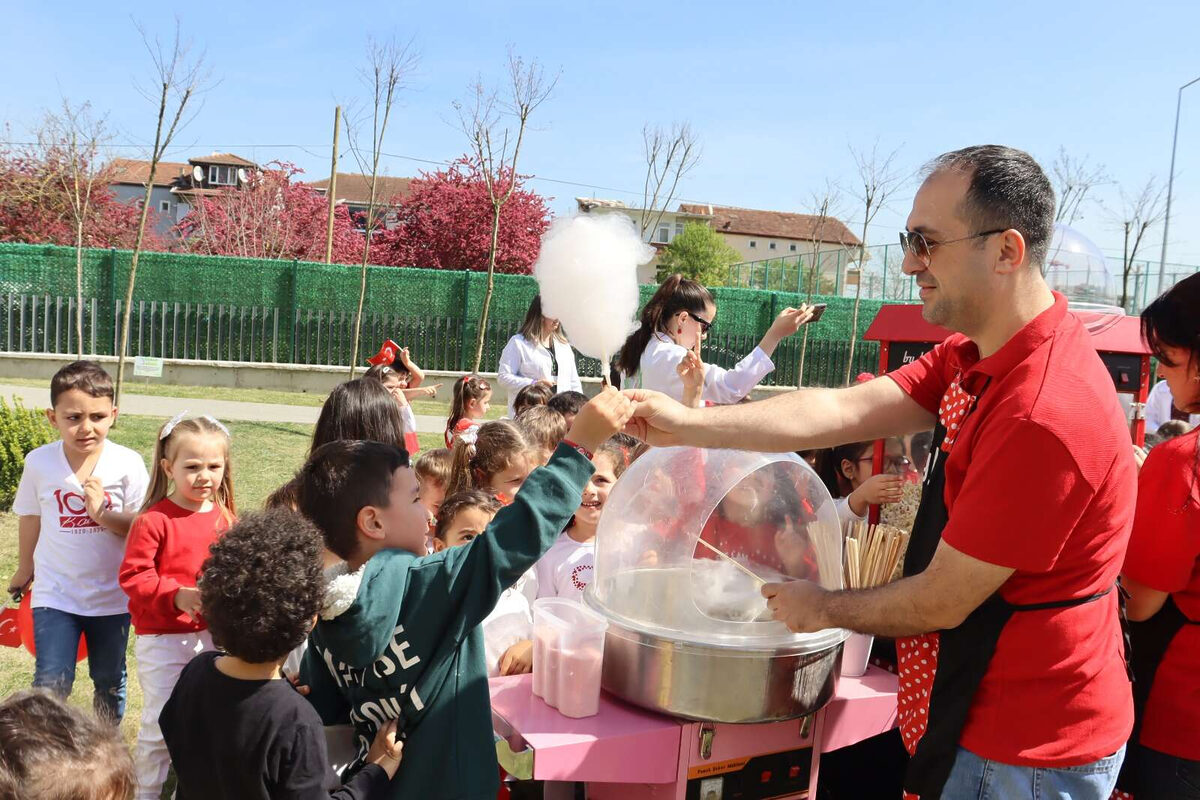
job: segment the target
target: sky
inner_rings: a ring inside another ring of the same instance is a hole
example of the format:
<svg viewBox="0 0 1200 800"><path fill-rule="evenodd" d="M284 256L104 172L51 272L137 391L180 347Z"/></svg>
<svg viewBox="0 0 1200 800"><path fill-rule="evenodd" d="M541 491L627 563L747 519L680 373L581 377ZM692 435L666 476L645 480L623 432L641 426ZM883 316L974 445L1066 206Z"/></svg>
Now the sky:
<svg viewBox="0 0 1200 800"><path fill-rule="evenodd" d="M895 164L908 176L940 152L972 144L1001 143L1030 151L1047 169L1060 149L1105 167L1112 181L1096 190L1075 227L1099 244L1114 268L1121 262L1121 191L1133 195L1152 177L1166 185L1178 87L1200 74L1200 3L1108 0L984 3L792 2L691 3L478 1L373 3L363 7L308 1L185 4L63 1L54 3L7 1L0 36L0 112L6 141L24 141L46 110L68 98L109 116L118 156L143 157L153 136L155 106L135 89L151 63L134 23L167 40L177 19L215 79L167 158L231 151L256 161L291 160L313 180L328 176L334 105L365 107L367 92L359 78L368 36L409 42L420 57L386 135L382 165L389 176L414 176L468 150L451 105L476 81L500 85L509 49L559 75L553 94L533 117L519 168L559 214L572 212L576 195L640 202L644 171L642 126L688 121L701 141L702 159L679 187L680 200L804 213L827 180L845 188L841 216L857 232L862 224L850 147L898 151ZM1200 265L1200 82L1183 93L1168 262ZM894 243L919 182L913 176L874 220L869 243ZM1157 262L1163 237L1159 226L1139 254ZM340 171L359 171L344 145Z"/></svg>

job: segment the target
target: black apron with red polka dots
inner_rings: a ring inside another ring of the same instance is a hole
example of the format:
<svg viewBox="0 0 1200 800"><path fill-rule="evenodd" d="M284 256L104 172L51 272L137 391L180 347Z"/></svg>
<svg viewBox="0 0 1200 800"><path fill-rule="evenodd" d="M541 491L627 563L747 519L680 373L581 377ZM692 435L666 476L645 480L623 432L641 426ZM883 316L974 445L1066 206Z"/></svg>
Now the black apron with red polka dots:
<svg viewBox="0 0 1200 800"><path fill-rule="evenodd" d="M905 797L914 800L934 800L939 799L956 757L958 745L976 691L986 673L1001 632L1014 613L1080 605L1099 599L1111 589L1095 595L1058 602L1023 605L1008 604L997 592L977 608L957 628L897 639L899 670L898 715L903 742L910 755L904 783ZM945 502L945 462L969 414L973 411L979 397L966 393L957 377L951 384L941 404L919 507L904 562L904 576L920 574L931 562L949 518Z"/></svg>

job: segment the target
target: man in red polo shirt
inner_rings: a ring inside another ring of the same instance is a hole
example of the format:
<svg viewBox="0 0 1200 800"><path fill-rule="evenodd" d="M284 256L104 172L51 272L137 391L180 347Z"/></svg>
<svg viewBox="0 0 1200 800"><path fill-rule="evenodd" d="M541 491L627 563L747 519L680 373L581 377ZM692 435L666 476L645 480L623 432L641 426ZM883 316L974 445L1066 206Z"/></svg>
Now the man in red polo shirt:
<svg viewBox="0 0 1200 800"><path fill-rule="evenodd" d="M934 444L902 579L878 589L832 592L802 580L763 588L775 615L797 632L839 627L896 638L900 665L900 724L911 757L904 785L909 797L1109 798L1132 725L1132 705L1115 584L1128 542L1136 499L1136 470L1124 417L1108 375L1082 326L1043 280L1042 269L1053 229L1054 195L1048 179L1031 156L1010 148L981 145L936 158L916 197L902 239L905 269L919 284L925 320L957 332L918 361L877 380L843 389L806 389L758 403L709 409L686 409L652 392L631 392L639 407L631 431L653 444L683 444L771 451L807 449L934 429Z"/></svg>

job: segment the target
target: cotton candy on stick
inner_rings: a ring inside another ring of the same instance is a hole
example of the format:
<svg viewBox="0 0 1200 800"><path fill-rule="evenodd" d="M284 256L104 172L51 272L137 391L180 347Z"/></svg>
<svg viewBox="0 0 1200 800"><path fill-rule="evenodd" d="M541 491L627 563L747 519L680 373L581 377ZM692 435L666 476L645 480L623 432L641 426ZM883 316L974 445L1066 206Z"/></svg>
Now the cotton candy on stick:
<svg viewBox="0 0 1200 800"><path fill-rule="evenodd" d="M639 305L637 268L653 258L654 250L642 240L630 218L615 215L582 215L557 219L542 238L541 250L532 270L538 283L544 315L558 320L570 343L583 354L601 360L602 373L606 375L610 359L621 347L633 324Z"/></svg>

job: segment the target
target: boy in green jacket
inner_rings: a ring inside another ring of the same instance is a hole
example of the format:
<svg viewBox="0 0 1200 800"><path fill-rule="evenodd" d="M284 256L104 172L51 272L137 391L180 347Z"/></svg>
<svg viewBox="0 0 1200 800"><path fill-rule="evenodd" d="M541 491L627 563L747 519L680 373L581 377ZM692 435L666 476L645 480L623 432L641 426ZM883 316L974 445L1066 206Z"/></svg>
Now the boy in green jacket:
<svg viewBox="0 0 1200 800"><path fill-rule="evenodd" d="M630 420L632 403L608 388L580 411L567 437L546 466L531 473L510 506L500 511L485 533L467 545L424 556L426 523L415 476L404 451L392 446L367 442L334 442L315 450L299 476L301 510L321 528L328 548L362 576L353 604L333 619L320 621L311 635L300 679L310 687L309 697L328 724L350 716L359 744L359 766L377 729L393 718L406 739L404 760L392 785L393 798L495 798L499 786L481 624L504 590L516 582L554 542L580 504L583 489L593 471L589 454Z"/></svg>

